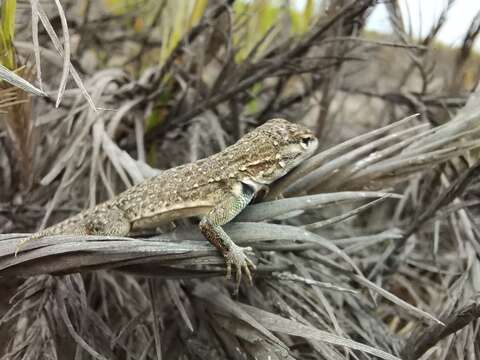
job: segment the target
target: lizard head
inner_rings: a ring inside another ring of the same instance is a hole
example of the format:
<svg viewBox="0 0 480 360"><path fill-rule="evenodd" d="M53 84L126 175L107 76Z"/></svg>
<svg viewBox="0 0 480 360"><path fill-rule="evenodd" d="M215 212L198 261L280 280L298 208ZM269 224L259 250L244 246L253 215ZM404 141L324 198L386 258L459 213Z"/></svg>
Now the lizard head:
<svg viewBox="0 0 480 360"><path fill-rule="evenodd" d="M249 143L250 152L252 156L245 167L245 172L248 173L248 178L259 184L267 185L285 175L314 153L318 145L318 141L311 131L307 128L301 125L292 123L284 119L277 118L268 121L251 132L242 138L241 142Z"/></svg>

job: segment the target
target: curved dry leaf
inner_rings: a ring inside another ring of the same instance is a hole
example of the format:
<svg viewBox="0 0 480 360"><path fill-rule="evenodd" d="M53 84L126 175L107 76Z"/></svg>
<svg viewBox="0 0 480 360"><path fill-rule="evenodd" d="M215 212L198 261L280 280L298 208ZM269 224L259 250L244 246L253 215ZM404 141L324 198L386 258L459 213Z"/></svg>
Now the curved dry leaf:
<svg viewBox="0 0 480 360"><path fill-rule="evenodd" d="M27 92L37 96L48 97L46 93L18 75L14 72L8 69L0 64L0 79L5 81L12 85L17 87Z"/></svg>

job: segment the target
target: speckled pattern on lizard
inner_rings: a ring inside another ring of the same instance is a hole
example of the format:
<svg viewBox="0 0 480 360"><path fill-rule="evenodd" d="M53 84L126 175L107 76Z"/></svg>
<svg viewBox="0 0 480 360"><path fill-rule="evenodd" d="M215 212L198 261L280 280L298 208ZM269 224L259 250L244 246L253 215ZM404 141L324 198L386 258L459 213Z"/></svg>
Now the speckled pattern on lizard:
<svg viewBox="0 0 480 360"><path fill-rule="evenodd" d="M227 268L227 278L231 276L232 264L235 269L237 289L243 273L247 276L248 282L252 282L250 268L255 270L255 265L244 252L252 250L238 246L221 227L233 219L249 204L256 194L286 174L313 154L318 144L317 139L307 127L281 119L272 119L248 133L234 144L211 156L194 162L166 170L156 176L128 189L107 201L36 233L17 244L17 251L26 243L48 235L95 235L124 236L142 229L152 228L179 218L201 216L199 227L202 233L224 256Z"/></svg>

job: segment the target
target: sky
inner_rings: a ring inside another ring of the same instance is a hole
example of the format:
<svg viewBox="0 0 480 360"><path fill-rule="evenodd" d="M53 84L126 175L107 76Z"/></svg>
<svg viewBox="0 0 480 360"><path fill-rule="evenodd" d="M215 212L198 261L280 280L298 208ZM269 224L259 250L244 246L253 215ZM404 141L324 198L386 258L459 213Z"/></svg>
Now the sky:
<svg viewBox="0 0 480 360"><path fill-rule="evenodd" d="M406 20L410 19L411 25L407 23L407 30L410 25L415 37L425 36L438 19L442 9L446 7L448 0L398 0ZM451 8L446 21L439 34L438 39L448 45L457 45L461 44L461 40L467 31L470 24L475 15L480 11L480 0L457 0ZM367 29L374 30L380 32L391 32L391 27L388 20L388 15L385 6L379 3L369 18L367 25ZM307 0L291 0L299 9L303 9ZM480 51L480 38L476 39L475 48ZM317 0L318 5L323 2L333 0Z"/></svg>
<svg viewBox="0 0 480 360"><path fill-rule="evenodd" d="M480 0L457 0L449 11L446 22L438 35L439 40L449 45L459 45L474 17L480 10ZM442 9L446 7L448 0L399 0L402 12L406 18L411 21L405 25L411 26L413 34L417 36L425 36L438 19ZM388 15L385 6L380 4L371 15L367 24L367 28L373 30L381 32L390 32L391 28L388 19ZM480 39L477 38L475 45L476 49L480 50Z"/></svg>

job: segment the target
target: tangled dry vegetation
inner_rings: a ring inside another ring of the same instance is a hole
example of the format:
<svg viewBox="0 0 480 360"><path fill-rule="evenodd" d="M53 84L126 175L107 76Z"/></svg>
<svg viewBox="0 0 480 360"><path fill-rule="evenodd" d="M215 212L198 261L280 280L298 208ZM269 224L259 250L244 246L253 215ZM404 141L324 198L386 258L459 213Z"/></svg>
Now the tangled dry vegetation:
<svg viewBox="0 0 480 360"><path fill-rule="evenodd" d="M276 7L261 1L141 1L124 11L103 8L97 1L45 1L31 0L27 6L18 4L13 69L29 83L20 85L8 69L0 75L15 85L0 83L0 282L0 339L1 359L453 359L479 359L480 271L479 173L480 92L474 92L478 79L478 57L471 48L480 30L480 13L472 23L460 50L439 49L434 39L443 26L451 1L428 37L414 38L395 0L386 5L396 32L389 38L365 33L365 19L378 4L375 0L335 1L315 12L309 0L301 18L285 5ZM223 261L189 221L180 222L174 231L140 238L56 237L40 239L15 257L15 244L25 233L57 221L104 200L163 169L217 152L254 127L277 115L312 127L320 139L322 149L225 228L238 244L253 246L258 267L254 287L242 286L238 297L231 296L232 284L223 279Z"/></svg>

